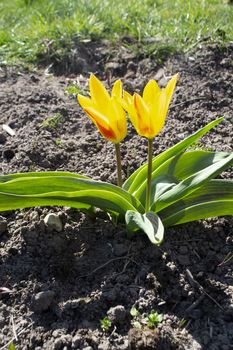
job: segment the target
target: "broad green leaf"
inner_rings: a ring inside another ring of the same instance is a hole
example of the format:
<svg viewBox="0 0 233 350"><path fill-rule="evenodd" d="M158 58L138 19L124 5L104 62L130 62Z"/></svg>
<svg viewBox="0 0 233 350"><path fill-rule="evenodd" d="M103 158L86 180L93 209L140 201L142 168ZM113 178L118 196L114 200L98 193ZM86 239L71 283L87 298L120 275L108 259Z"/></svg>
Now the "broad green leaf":
<svg viewBox="0 0 233 350"><path fill-rule="evenodd" d="M160 211L164 208L169 206L173 203L189 195L194 191L203 186L207 182L219 174L233 162L233 153L227 157L193 174L174 186L169 190L164 193L158 198L156 203L151 206L151 210L156 210L156 213Z"/></svg>
<svg viewBox="0 0 233 350"><path fill-rule="evenodd" d="M8 193L4 193L0 192L0 210L3 211L42 205L44 206L55 205L68 206L76 208L81 208L89 209L91 205L106 210L110 210L118 213L124 215L127 210L135 210L134 206L123 197L116 193L103 190L82 190L75 192L66 192L58 191L56 192L42 193L31 195L19 195Z"/></svg>
<svg viewBox="0 0 233 350"><path fill-rule="evenodd" d="M0 183L6 182L12 180L19 178L39 177L46 177L50 176L57 177L63 177L61 176L80 178L87 179L91 180L91 178L84 175L81 175L76 173L61 171L48 171L46 172L33 172L21 173L17 173L5 175L1 175L0 178Z"/></svg>
<svg viewBox="0 0 233 350"><path fill-rule="evenodd" d="M157 194L155 196L151 195L152 203L154 203L162 193L160 192L162 191L164 192L168 190L168 186L173 187L172 184L178 184L182 180L203 169L221 160L226 158L229 154L224 152L211 152L200 150L194 150L196 151L191 151L180 154L178 156L172 157L153 171L152 176L152 192ZM147 181L144 181L138 189L133 194L141 203L145 203L146 193L146 189ZM160 189L159 194L157 188L158 186Z"/></svg>
<svg viewBox="0 0 233 350"><path fill-rule="evenodd" d="M164 228L162 222L159 217L159 216L152 212L148 212L144 214L143 215L136 211L128 210L125 215L125 219L127 228L128 231L132 233L141 230L145 233L153 244L159 245L163 241L164 233Z"/></svg>
<svg viewBox="0 0 233 350"><path fill-rule="evenodd" d="M195 142L205 134L211 129L221 122L225 118L218 118L218 119L208 124L204 127L200 129L196 132L165 151L157 156L153 160L153 171L159 167L162 164L172 157L177 156L184 151L191 145ZM144 164L133 173L124 183L123 188L131 193L132 193L146 180L147 172L147 164Z"/></svg>
<svg viewBox="0 0 233 350"><path fill-rule="evenodd" d="M205 184L205 185L184 199L179 201L168 207L159 212L159 214L163 222L166 227L183 223L196 220L218 216L233 215L233 180L226 180L214 179Z"/></svg>
<svg viewBox="0 0 233 350"><path fill-rule="evenodd" d="M77 201L73 201L72 199L64 198L62 196L58 198L58 197L53 198L51 197L41 197L35 195L29 196L31 195L20 195L0 192L0 211L5 211L19 209L24 208L28 208L36 206L67 206L79 209L83 209L88 210L92 207L91 206L90 204L81 203Z"/></svg>
<svg viewBox="0 0 233 350"><path fill-rule="evenodd" d="M11 179L11 176L1 177L0 192L13 194L18 195L36 195L42 193L50 193L59 191L66 192L75 192L83 190L89 190L93 191L96 190L107 191L110 197L115 194L119 196L123 199L130 203L131 207L141 212L144 212L144 208L137 199L127 192L115 185L99 181L96 181L89 179L70 176L70 173L61 173L59 177L56 173L56 176L45 176L40 173L33 173L31 177L23 175L23 177L20 177L20 174L14 175L13 179ZM101 195L101 192L98 193ZM89 203L90 205L93 203Z"/></svg>

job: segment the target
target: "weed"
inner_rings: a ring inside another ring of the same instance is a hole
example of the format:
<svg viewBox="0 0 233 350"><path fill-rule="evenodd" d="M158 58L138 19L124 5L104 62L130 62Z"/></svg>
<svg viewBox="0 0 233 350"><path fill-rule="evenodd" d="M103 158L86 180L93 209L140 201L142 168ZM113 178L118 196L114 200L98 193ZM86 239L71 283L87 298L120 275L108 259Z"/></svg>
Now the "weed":
<svg viewBox="0 0 233 350"><path fill-rule="evenodd" d="M56 113L54 116L48 117L40 124L41 129L42 128L46 128L55 129L58 125L59 123L63 123L64 121L62 115L60 113Z"/></svg>
<svg viewBox="0 0 233 350"><path fill-rule="evenodd" d="M133 321L132 323L135 328L142 328L143 325L145 325L148 327L152 328L156 327L159 323L161 323L163 319L163 315L162 314L158 314L156 311L152 310L148 315L146 314L142 314L134 307L132 307L130 311L131 316L133 317Z"/></svg>
<svg viewBox="0 0 233 350"><path fill-rule="evenodd" d="M62 140L58 138L59 139L57 139L54 141L57 146L60 146L62 144Z"/></svg>
<svg viewBox="0 0 233 350"><path fill-rule="evenodd" d="M109 331L112 325L112 323L108 317L103 318L100 322L101 326L101 328L105 331Z"/></svg>
<svg viewBox="0 0 233 350"><path fill-rule="evenodd" d="M83 92L81 90L79 87L76 83L73 83L71 84L66 87L65 88L65 95L70 96L77 95Z"/></svg>
<svg viewBox="0 0 233 350"><path fill-rule="evenodd" d="M162 314L158 314L156 311L152 310L148 316L146 320L147 322L147 326L150 327L154 327L158 324L162 322L163 318L163 315Z"/></svg>

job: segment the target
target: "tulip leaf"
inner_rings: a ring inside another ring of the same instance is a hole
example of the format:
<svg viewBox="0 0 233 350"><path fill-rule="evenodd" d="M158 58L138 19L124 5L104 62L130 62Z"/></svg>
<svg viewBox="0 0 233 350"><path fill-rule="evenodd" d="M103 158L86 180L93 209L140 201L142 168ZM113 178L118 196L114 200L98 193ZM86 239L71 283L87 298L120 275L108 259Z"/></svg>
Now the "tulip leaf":
<svg viewBox="0 0 233 350"><path fill-rule="evenodd" d="M175 203L159 212L159 214L163 222L166 227L170 226L184 223L196 220L218 216L233 215L233 181L231 180L213 179L208 182L202 187L188 196L181 200L176 202Z"/></svg>
<svg viewBox="0 0 233 350"><path fill-rule="evenodd" d="M162 164L172 157L177 156L184 151L191 145L204 135L211 129L221 122L224 118L221 117L213 121L178 143L160 154L153 158L153 171L159 167ZM134 193L142 183L146 180L147 172L147 164L144 164L133 173L125 182L123 186L124 189L131 193Z"/></svg>
<svg viewBox="0 0 233 350"><path fill-rule="evenodd" d="M155 210L156 207L156 212L158 212L164 208L169 206L173 203L187 196L199 188L205 185L208 181L212 179L219 174L226 168L233 163L233 154L230 154L229 156L201 170L191 175L180 182L164 193L158 198L157 202L152 205L151 210Z"/></svg>
<svg viewBox="0 0 233 350"><path fill-rule="evenodd" d="M98 195L102 198L102 193L108 193L108 199L113 201L114 197L118 203L121 197L123 203L128 203L127 209L137 210L143 212L144 208L137 199L127 192L117 186L103 182L93 180L77 176L72 176L68 173L62 172L60 175L48 172L48 173L28 173L32 176L27 176L24 174L19 174L0 176L0 200L3 194L20 195L32 196L33 200L28 200L28 205L26 205L26 198L23 202L25 207L37 205L49 205L49 204L43 204L45 201L41 199L40 194L48 198L51 193L53 203L51 205L55 205L54 199L54 193L62 192L62 198L65 197L69 198L69 193L75 193L74 197L77 197L78 202L80 202L91 205L95 205L90 200L90 203L78 200L78 191L85 191L93 192L98 191ZM12 210L20 207L15 205L19 205L20 201L13 196L9 202L13 205ZM11 204L1 201L0 210L9 210ZM68 204L62 204L64 199L59 198L62 202L57 203L57 205L70 205ZM38 198L38 204L33 204L29 205L29 203L36 203L35 201L36 195ZM68 199L73 203L75 200ZM4 209L7 205L9 209ZM118 209L122 212L119 205ZM75 203L73 207L77 207ZM13 199L15 198L15 204ZM47 176L43 175L47 174Z"/></svg>
<svg viewBox="0 0 233 350"><path fill-rule="evenodd" d="M162 222L159 217L159 216L152 212L148 212L144 214L140 214L140 213L136 211L128 210L125 215L125 218L127 229L130 233L134 233L140 230L144 232L148 237L150 241L154 244L159 245L162 243L164 235L164 227Z"/></svg>
<svg viewBox="0 0 233 350"><path fill-rule="evenodd" d="M152 176L152 192L158 191L154 187L160 186L161 188L163 183L169 181L178 184L182 180L207 167L221 160L226 158L229 154L224 152L211 152L200 150L193 151L188 151L177 156L173 157L169 159L159 167L153 171ZM146 194L146 186L147 182L145 180L138 189L133 195L143 203L145 202ZM154 199L152 203L154 203L162 193L159 193ZM168 190L164 188L163 191ZM161 179L161 181L158 180Z"/></svg>

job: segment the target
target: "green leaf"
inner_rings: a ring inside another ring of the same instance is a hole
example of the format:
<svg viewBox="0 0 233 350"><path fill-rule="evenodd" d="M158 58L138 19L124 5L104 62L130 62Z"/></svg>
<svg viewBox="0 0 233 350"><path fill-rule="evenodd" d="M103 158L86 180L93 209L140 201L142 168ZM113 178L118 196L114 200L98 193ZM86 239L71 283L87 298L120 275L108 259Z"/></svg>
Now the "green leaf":
<svg viewBox="0 0 233 350"><path fill-rule="evenodd" d="M153 171L152 176L152 189L151 204L157 201L158 198L165 192L176 184L195 173L221 160L226 158L229 154L225 152L209 152L201 150L196 150L183 153L169 159L159 167ZM146 181L144 181L138 189L138 190L134 192L134 196L142 203L145 203L146 193ZM156 207L154 206L152 211L156 211Z"/></svg>
<svg viewBox="0 0 233 350"><path fill-rule="evenodd" d="M156 212L160 211L166 207L170 206L173 203L189 195L194 191L201 187L207 182L219 174L233 162L233 153L227 157L207 167L202 170L197 172L186 178L182 181L161 195L158 199L156 203L151 206L151 210L155 210L156 207Z"/></svg>
<svg viewBox="0 0 233 350"><path fill-rule="evenodd" d="M185 198L175 203L159 212L159 214L165 226L170 226L180 224L191 221L219 216L233 215L233 180L228 180L215 179L208 182L202 187Z"/></svg>
<svg viewBox="0 0 233 350"><path fill-rule="evenodd" d="M152 212L148 212L144 214L143 215L136 211L128 210L125 215L125 219L127 227L127 230L132 233L139 231L137 230L142 230L148 237L152 243L158 245L162 243L164 235L164 228L162 222L159 217L159 216Z"/></svg>
<svg viewBox="0 0 233 350"><path fill-rule="evenodd" d="M187 149L191 145L195 142L205 134L212 128L221 122L225 118L218 118L218 119L208 124L204 127L200 129L195 133L186 138L157 156L153 160L153 171L170 158L178 155ZM146 179L147 173L147 164L144 164L133 173L124 183L123 188L132 194Z"/></svg>
<svg viewBox="0 0 233 350"><path fill-rule="evenodd" d="M16 348L13 342L11 342L8 347L8 350L15 350Z"/></svg>
<svg viewBox="0 0 233 350"><path fill-rule="evenodd" d="M25 176L25 174L18 174L2 176L0 179L0 202L1 203L0 210L7 210L19 208L22 202L23 207L27 207L36 205L71 205L62 203L68 200L73 207L79 208L83 207L80 203L86 203L84 207L95 205L92 201L91 195L97 193L103 200L99 201L95 197L95 203L100 202L101 204L100 208L108 206L102 203L111 203L109 209L114 210L113 207L118 208L117 212L122 212L120 203L115 206L113 204L114 198L117 204L121 199L124 207L128 208L125 210L137 210L144 213L144 208L137 199L135 199L132 195L115 185L89 179L77 176L71 176L69 172L57 175L45 176L46 173L32 173L31 176ZM6 204L1 198L5 194L15 195ZM78 194L78 191L86 191L87 197ZM51 204L44 204L47 197L46 203L51 200ZM80 204L74 204L76 199L79 203ZM25 196L20 199L20 195ZM36 202L36 198L38 198L38 204ZM56 195L59 191L60 195Z"/></svg>

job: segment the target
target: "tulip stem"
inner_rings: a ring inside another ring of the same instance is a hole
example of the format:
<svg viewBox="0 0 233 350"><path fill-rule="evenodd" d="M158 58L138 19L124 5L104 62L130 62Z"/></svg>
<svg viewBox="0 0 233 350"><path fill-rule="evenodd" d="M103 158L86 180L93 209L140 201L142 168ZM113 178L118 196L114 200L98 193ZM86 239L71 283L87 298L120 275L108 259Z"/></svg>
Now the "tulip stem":
<svg viewBox="0 0 233 350"><path fill-rule="evenodd" d="M117 185L120 187L122 187L123 182L122 181L122 169L121 160L120 147L119 143L117 144L115 144L116 157L117 165Z"/></svg>
<svg viewBox="0 0 233 350"><path fill-rule="evenodd" d="M152 171L152 167L153 149L153 139L148 139L148 165L147 180L146 197L146 212L148 212L150 207L151 197L151 189Z"/></svg>

